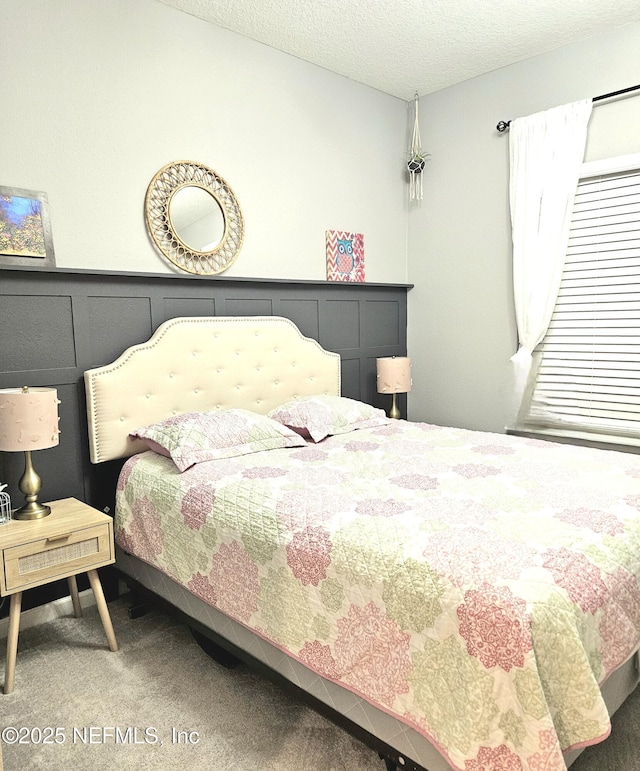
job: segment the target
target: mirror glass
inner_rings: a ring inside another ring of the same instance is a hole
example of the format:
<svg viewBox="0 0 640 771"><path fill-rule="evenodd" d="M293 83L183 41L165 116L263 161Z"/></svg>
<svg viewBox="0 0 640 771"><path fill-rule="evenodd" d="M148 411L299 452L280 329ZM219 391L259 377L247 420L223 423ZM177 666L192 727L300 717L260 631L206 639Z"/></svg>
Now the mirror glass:
<svg viewBox="0 0 640 771"><path fill-rule="evenodd" d="M170 218L173 229L182 242L190 249L200 252L210 252L218 246L222 240L225 232L225 222L224 213L216 198L206 190L198 186L192 185L187 185L177 190L171 199L169 209Z"/></svg>

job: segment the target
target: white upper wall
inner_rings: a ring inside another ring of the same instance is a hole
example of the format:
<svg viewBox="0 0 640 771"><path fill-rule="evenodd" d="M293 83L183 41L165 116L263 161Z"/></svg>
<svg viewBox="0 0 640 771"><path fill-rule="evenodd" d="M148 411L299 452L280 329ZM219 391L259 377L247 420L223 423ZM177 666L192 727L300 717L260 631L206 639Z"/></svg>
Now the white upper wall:
<svg viewBox="0 0 640 771"><path fill-rule="evenodd" d="M0 5L0 29L4 32L0 49L0 102L4 119L0 144L0 184L48 193L57 266L61 267L147 272L179 272L157 252L146 232L143 207L147 186L158 169L173 160L192 160L210 166L231 185L244 213L246 229L243 250L225 276L325 280L325 231L330 228L364 233L366 281L404 283L407 279L407 190L403 166L408 120L406 103L151 0L4 0Z"/></svg>
<svg viewBox="0 0 640 771"><path fill-rule="evenodd" d="M408 405L411 419L483 430L503 431L507 418L505 399L509 372L508 361L516 349L517 339L512 297L511 239L509 205L509 137L496 132L497 121L517 118L563 104L640 84L640 24L634 24L481 76L422 98L420 120L423 146L432 155L425 168L424 200L409 212L409 281L416 285L409 295L409 353L413 360L413 387ZM640 151L640 94L621 101L593 105L586 160Z"/></svg>
<svg viewBox="0 0 640 771"><path fill-rule="evenodd" d="M504 401L508 360L517 347L511 284L511 249L508 195L508 137L496 133L495 123L640 83L640 25L631 25L502 69L421 98L422 145L432 154L425 171L425 199L409 206L404 162L413 119L412 105L175 10L155 0L4 0L0 3L2 136L0 143L0 185L48 192L57 266L139 272L178 272L158 253L147 235L142 208L146 189L155 172L172 160L194 160L210 166L229 182L239 201L246 219L246 237L240 256L224 276L321 280L325 279L325 229L364 232L367 282L414 282L409 298L409 352L413 361L414 386L409 398L410 418L502 432L506 418ZM595 107L589 131L588 159L640 151L640 97Z"/></svg>

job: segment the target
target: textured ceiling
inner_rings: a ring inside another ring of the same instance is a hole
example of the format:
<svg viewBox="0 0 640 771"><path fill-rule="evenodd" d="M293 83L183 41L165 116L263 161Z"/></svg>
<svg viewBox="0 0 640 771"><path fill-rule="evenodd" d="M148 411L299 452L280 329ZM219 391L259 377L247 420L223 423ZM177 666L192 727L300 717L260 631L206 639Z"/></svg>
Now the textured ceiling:
<svg viewBox="0 0 640 771"><path fill-rule="evenodd" d="M408 100L416 94L423 95L476 76L597 34L604 30L640 20L640 0L160 0L166 4L397 97Z"/></svg>

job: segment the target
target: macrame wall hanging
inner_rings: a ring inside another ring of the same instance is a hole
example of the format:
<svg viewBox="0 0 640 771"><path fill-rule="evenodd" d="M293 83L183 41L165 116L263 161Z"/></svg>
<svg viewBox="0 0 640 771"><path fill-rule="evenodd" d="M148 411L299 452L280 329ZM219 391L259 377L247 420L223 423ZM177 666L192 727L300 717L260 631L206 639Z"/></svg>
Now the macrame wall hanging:
<svg viewBox="0 0 640 771"><path fill-rule="evenodd" d="M422 200L423 196L423 186L422 175L428 153L424 152L421 146L421 142L418 113L419 111L419 98L417 92L414 99L414 105L415 113L412 137L412 143L407 166L409 174L409 183L410 199Z"/></svg>

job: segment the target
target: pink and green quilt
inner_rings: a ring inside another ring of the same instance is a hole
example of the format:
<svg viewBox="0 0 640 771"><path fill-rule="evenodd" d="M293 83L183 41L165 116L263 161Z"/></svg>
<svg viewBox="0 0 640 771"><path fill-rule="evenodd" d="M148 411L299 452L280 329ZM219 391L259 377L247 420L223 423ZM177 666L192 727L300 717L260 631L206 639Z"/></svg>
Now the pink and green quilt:
<svg viewBox="0 0 640 771"><path fill-rule="evenodd" d="M607 736L611 725L598 685L634 652L640 639L640 456L451 428L399 421L328 438L319 443L204 462L180 473L170 459L148 451L126 461L117 491L116 539L121 548L156 567L206 601L282 649L320 675L338 683L423 734L461 771L562 771L564 750L598 742Z"/></svg>

